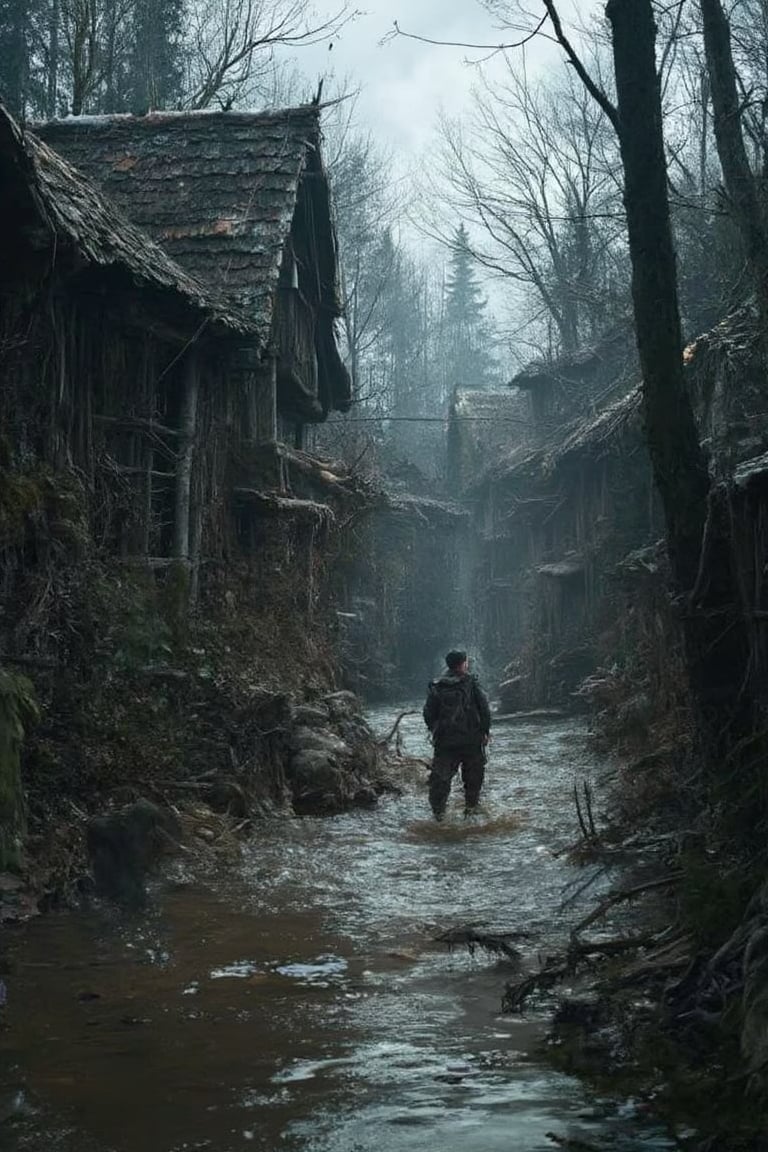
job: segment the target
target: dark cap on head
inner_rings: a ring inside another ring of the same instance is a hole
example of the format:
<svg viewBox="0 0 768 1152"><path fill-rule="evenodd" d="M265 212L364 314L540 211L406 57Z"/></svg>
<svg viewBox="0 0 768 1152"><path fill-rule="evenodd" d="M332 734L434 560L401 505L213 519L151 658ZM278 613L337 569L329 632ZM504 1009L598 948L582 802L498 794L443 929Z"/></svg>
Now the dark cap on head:
<svg viewBox="0 0 768 1152"><path fill-rule="evenodd" d="M452 650L446 655L445 660L447 667L452 670L458 667L467 660L467 653L459 650Z"/></svg>

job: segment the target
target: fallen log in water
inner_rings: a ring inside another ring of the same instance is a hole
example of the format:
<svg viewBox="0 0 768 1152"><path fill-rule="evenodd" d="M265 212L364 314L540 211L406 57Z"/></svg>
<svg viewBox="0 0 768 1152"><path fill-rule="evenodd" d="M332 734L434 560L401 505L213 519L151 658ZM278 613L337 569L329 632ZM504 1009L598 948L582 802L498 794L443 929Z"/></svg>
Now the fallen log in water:
<svg viewBox="0 0 768 1152"><path fill-rule="evenodd" d="M520 957L519 951L513 947L511 942L530 938L531 934L524 931L497 932L484 930L482 924L469 924L449 929L434 938L438 942L446 944L450 950L456 947L466 947L472 956L478 947L488 953L504 956L509 959L518 961Z"/></svg>
<svg viewBox="0 0 768 1152"><path fill-rule="evenodd" d="M547 958L538 970L528 974L518 981L508 982L503 999L503 1010L510 1013L522 1011L527 1000L538 992L548 991L564 980L574 976L581 965L595 958L612 959L643 950L643 957L624 968L617 978L619 984L630 984L667 970L661 956L670 948L684 947L688 942L679 937L666 942L654 951L645 951L654 948L667 933L648 933L589 941L573 941L565 952ZM673 971L681 961L680 952L676 950L668 956L668 970Z"/></svg>
<svg viewBox="0 0 768 1152"><path fill-rule="evenodd" d="M575 940L579 933L599 919L619 903L631 900L646 892L669 886L679 881L682 877L682 872L675 872L659 878L640 884L628 889L623 889L608 896L573 928L571 932L571 939Z"/></svg>

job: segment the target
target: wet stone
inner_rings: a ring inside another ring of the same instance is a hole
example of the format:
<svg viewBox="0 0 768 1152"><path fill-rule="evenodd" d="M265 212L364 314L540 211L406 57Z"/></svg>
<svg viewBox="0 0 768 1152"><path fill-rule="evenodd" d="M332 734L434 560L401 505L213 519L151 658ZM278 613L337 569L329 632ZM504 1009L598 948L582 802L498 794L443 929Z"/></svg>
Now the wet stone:
<svg viewBox="0 0 768 1152"><path fill-rule="evenodd" d="M118 811L91 818L87 826L87 848L97 891L115 901L128 904L141 904L145 897L144 881L147 874L155 869L161 857L167 854L180 837L180 828L173 814L146 800L140 800Z"/></svg>
<svg viewBox="0 0 768 1152"><path fill-rule="evenodd" d="M374 807L378 801L378 797L374 789L369 786L362 786L354 793L353 802L357 807Z"/></svg>
<svg viewBox="0 0 768 1152"><path fill-rule="evenodd" d="M330 789L340 789L343 781L342 774L337 764L323 751L316 749L306 749L295 755L291 760L289 774L295 789L300 792L311 790L326 791Z"/></svg>
<svg viewBox="0 0 768 1152"><path fill-rule="evenodd" d="M323 754L327 757L346 757L350 755L350 748L345 742L331 732L303 727L298 727L292 732L291 739L292 746L299 752L315 751Z"/></svg>

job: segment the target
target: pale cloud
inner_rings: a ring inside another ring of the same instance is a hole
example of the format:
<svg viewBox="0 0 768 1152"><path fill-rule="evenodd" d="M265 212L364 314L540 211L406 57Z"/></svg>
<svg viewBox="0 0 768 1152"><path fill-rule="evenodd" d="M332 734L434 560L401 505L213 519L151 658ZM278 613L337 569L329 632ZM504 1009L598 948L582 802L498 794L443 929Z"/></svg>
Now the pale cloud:
<svg viewBox="0 0 768 1152"><path fill-rule="evenodd" d="M405 163L417 162L428 149L441 108L450 116L459 115L467 104L471 89L478 79L477 67L466 61L483 58L484 52L425 44L400 37L384 42L396 19L403 30L435 39L472 43L495 44L511 35L501 30L477 0L370 0L364 13L343 30L330 52L326 44L302 51L298 64L310 81L324 74L349 81L360 88L358 115L360 126L372 132ZM544 67L564 67L553 48L545 41L537 41L512 57L521 66L537 71ZM560 5L565 18L577 12L576 0L568 0ZM505 63L500 57L485 64L486 69L501 71ZM592 0L583 0L582 11L596 7Z"/></svg>

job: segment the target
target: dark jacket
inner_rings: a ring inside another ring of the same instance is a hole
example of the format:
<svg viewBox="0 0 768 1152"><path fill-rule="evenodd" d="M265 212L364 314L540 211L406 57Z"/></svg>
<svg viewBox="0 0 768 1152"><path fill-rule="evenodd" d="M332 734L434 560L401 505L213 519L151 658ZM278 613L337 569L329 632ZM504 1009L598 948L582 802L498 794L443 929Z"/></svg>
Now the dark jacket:
<svg viewBox="0 0 768 1152"><path fill-rule="evenodd" d="M441 740L440 732L436 731L441 712L441 701L440 688L442 684L451 687L469 681L469 698L472 706L470 710L470 730L466 738L459 742L469 744L480 743L483 737L488 735L491 724L491 714L488 699L474 676L468 673L459 674L450 672L430 684L423 712L424 721L434 736L436 744L449 743L459 743L456 739Z"/></svg>

